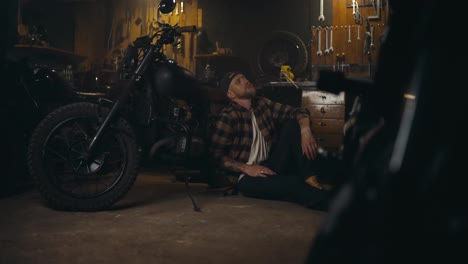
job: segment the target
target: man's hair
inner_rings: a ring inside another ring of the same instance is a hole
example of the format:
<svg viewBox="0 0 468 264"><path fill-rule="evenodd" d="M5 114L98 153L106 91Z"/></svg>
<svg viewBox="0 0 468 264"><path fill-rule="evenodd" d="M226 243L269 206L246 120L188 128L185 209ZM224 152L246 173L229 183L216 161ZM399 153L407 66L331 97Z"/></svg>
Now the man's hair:
<svg viewBox="0 0 468 264"><path fill-rule="evenodd" d="M230 71L232 72L227 72L222 78L219 83L219 86L221 90L222 90L224 94L227 94L227 92L232 81L234 77L238 75L243 73L236 71Z"/></svg>

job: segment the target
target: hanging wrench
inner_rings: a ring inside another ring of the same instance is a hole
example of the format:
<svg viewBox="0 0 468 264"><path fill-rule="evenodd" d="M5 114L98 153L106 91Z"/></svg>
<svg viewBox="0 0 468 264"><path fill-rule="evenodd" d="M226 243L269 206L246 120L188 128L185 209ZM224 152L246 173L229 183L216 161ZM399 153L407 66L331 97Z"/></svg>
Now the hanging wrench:
<svg viewBox="0 0 468 264"><path fill-rule="evenodd" d="M315 38L316 34L316 30L315 26L311 26L312 38L311 42L313 42L313 41Z"/></svg>
<svg viewBox="0 0 468 264"><path fill-rule="evenodd" d="M357 28L357 40L360 40L360 25L358 25Z"/></svg>
<svg viewBox="0 0 468 264"><path fill-rule="evenodd" d="M318 21L324 21L325 19L323 11L323 0L320 0L320 14L318 18Z"/></svg>
<svg viewBox="0 0 468 264"><path fill-rule="evenodd" d="M332 26L329 28L330 32L330 41L329 52L332 53L333 53L334 50L333 45L333 26Z"/></svg>
<svg viewBox="0 0 468 264"><path fill-rule="evenodd" d="M329 28L327 25L325 28L325 49L324 54L328 54L329 53L328 42L328 38Z"/></svg>
<svg viewBox="0 0 468 264"><path fill-rule="evenodd" d="M348 28L348 43L351 43L351 25L349 25Z"/></svg>
<svg viewBox="0 0 468 264"><path fill-rule="evenodd" d="M319 26L317 27L318 35L318 48L317 55L320 56L322 55L321 46L321 26Z"/></svg>
<svg viewBox="0 0 468 264"><path fill-rule="evenodd" d="M371 39L370 48L374 48L375 47L374 42L374 27L372 24L370 27L370 35Z"/></svg>
<svg viewBox="0 0 468 264"><path fill-rule="evenodd" d="M352 7L353 9L352 14L355 15L356 11L356 0L352 0Z"/></svg>
<svg viewBox="0 0 468 264"><path fill-rule="evenodd" d="M355 12L353 12L354 17L355 21L355 23L360 24L361 22L361 14L360 14L358 1L353 1L355 2L354 6L355 4Z"/></svg>

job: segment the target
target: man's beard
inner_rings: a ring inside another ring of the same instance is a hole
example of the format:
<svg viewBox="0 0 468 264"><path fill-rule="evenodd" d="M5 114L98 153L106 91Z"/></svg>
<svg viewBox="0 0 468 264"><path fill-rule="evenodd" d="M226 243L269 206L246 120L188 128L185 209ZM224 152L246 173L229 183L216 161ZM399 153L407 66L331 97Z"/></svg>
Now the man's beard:
<svg viewBox="0 0 468 264"><path fill-rule="evenodd" d="M254 89L251 90L247 91L244 94L236 96L240 99L252 99L254 98L256 94L256 90Z"/></svg>

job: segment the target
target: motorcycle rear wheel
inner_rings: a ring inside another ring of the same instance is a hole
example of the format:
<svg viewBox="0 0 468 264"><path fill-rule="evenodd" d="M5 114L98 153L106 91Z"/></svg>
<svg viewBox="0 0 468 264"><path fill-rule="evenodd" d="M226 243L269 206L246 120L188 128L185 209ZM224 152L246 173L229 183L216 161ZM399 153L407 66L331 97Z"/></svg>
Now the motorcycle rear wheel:
<svg viewBox="0 0 468 264"><path fill-rule="evenodd" d="M127 121L122 118L117 119L107 128L99 139L93 152L89 156L86 149L109 110L98 105L90 103L75 103L58 108L41 121L31 137L28 149L28 168L39 191L50 207L58 210L73 211L97 211L107 209L123 197L132 187L138 174L139 162L139 153L133 130Z"/></svg>

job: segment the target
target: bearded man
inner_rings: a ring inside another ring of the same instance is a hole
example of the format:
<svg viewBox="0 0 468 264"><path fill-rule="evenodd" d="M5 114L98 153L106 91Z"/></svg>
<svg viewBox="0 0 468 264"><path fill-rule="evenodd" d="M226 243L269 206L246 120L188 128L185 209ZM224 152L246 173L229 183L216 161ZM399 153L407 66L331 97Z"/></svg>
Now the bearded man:
<svg viewBox="0 0 468 264"><path fill-rule="evenodd" d="M236 187L239 192L245 196L263 199L285 200L298 203L309 208L322 210L327 208L332 193L325 190L319 182L316 173L316 161L318 146L310 128L311 118L307 109L298 108L272 101L264 97L256 95L256 89L248 79L240 72L229 72L222 79L219 85L229 100L229 105L223 108L219 114L212 136L211 147L211 153L219 167L237 175Z"/></svg>

